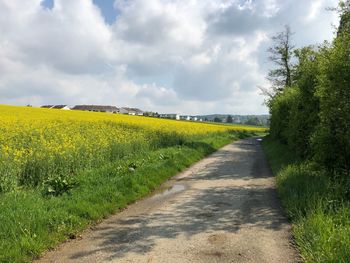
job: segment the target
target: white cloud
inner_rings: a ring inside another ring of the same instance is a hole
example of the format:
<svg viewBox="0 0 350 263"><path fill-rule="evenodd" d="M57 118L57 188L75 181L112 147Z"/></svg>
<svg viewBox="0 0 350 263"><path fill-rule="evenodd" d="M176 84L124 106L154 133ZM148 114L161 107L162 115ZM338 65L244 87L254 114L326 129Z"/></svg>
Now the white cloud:
<svg viewBox="0 0 350 263"><path fill-rule="evenodd" d="M196 9L197 5L197 1L169 1L155 0L149 1L136 0L132 1L116 1L115 5L120 13L114 26L117 36L125 40L143 45L158 45L163 46L165 45L187 47L195 47L200 45L203 39L206 25L201 16L200 11Z"/></svg>
<svg viewBox="0 0 350 263"><path fill-rule="evenodd" d="M284 24L289 23L295 32L295 41L298 46L318 42L332 37L331 23L337 21L336 15L325 11L325 6L336 6L336 0L295 1L289 0L284 1L270 0L266 1L218 0L115 0L117 16L115 24L107 25L98 7L93 4L91 0L55 0L53 9L42 8L41 0L0 0L0 87L0 103L28 104L66 103L70 104L87 103L112 104L120 106L135 106L150 110L193 114L217 112L236 113L266 113L267 109L262 104L264 98L260 96L257 86L266 84L265 76L268 65L266 61L266 49L269 44L269 36L282 29Z"/></svg>
<svg viewBox="0 0 350 263"><path fill-rule="evenodd" d="M309 22L315 19L321 10L322 7L324 2L323 0L316 0L311 3L309 12L305 19L305 21Z"/></svg>

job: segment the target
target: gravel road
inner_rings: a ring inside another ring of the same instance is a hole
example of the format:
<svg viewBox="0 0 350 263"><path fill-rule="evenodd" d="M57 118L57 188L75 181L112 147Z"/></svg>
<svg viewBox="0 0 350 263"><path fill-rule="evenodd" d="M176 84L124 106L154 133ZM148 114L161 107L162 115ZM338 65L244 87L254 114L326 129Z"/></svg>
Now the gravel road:
<svg viewBox="0 0 350 263"><path fill-rule="evenodd" d="M276 193L274 179L268 166L258 138L248 138L228 145L174 177L150 196L130 206L125 210L108 218L94 228L87 231L78 239L62 244L57 250L48 252L39 262L159 262L163 263L170 262L184 263L189 262L269 262L299 262L299 256L292 243L289 224L283 213Z"/></svg>

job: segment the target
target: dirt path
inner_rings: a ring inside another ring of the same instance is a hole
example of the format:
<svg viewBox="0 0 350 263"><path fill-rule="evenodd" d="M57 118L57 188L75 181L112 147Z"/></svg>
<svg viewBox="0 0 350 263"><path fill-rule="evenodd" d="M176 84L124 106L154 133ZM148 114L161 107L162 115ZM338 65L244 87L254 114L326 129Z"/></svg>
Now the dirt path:
<svg viewBox="0 0 350 263"><path fill-rule="evenodd" d="M183 173L178 175L161 187L158 193L130 206L122 212L109 218L91 230L85 232L80 240L75 240L64 244L55 251L49 252L39 262L177 262L181 263L190 262L270 262L299 262L297 253L291 244L290 227L282 213L275 191L274 181L257 138L250 138L233 143L223 148L209 157L199 162Z"/></svg>

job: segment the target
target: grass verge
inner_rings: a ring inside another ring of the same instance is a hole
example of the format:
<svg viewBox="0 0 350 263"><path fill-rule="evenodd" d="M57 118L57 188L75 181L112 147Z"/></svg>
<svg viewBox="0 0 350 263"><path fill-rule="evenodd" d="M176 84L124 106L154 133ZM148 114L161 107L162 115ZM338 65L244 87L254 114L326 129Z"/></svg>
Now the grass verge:
<svg viewBox="0 0 350 263"><path fill-rule="evenodd" d="M69 191L63 188L70 184L65 181L55 181L55 189L64 189L62 194L52 196L42 193L48 190L42 187L5 193L0 196L0 262L27 262L39 256L48 249L54 247L61 242L70 238L74 238L78 233L92 224L125 207L136 200L148 194L164 181L195 162L233 140L251 135L247 132L241 133L224 133L209 136L196 141L187 142L182 145L178 145L152 151L148 150L134 154L128 155L119 160L108 163L98 168L82 171L75 176L73 188Z"/></svg>
<svg viewBox="0 0 350 263"><path fill-rule="evenodd" d="M305 262L349 262L350 256L350 213L349 192L349 183L335 176L330 176L316 165L312 163L296 159L294 155L288 150L287 146L283 145L267 136L263 142L263 146L269 160L270 165L273 171L276 176L278 191L283 204L284 208L292 222L294 236L302 256Z"/></svg>

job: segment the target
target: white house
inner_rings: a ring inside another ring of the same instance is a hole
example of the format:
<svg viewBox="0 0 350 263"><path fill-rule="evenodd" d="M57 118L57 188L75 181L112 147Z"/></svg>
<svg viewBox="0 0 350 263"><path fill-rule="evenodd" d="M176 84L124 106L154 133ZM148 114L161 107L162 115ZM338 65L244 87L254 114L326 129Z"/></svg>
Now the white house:
<svg viewBox="0 0 350 263"><path fill-rule="evenodd" d="M72 110L71 109L68 105L43 105L45 106L41 106L41 108L54 109L68 110Z"/></svg>
<svg viewBox="0 0 350 263"><path fill-rule="evenodd" d="M187 120L187 121L191 120L191 117L186 115L183 115L179 117L181 118L179 119L183 120Z"/></svg>
<svg viewBox="0 0 350 263"><path fill-rule="evenodd" d="M52 107L52 109L56 109L67 110L71 110L71 108L67 105L54 105L56 106Z"/></svg>
<svg viewBox="0 0 350 263"><path fill-rule="evenodd" d="M180 115L178 114L160 114L160 118L173 119L180 120Z"/></svg>
<svg viewBox="0 0 350 263"><path fill-rule="evenodd" d="M103 112L112 113L116 113L120 110L118 108L114 106L102 105L77 105L73 107L72 110L90 111L97 112Z"/></svg>
<svg viewBox="0 0 350 263"><path fill-rule="evenodd" d="M119 109L119 113L124 114L132 115L143 116L143 111L137 108L135 108L123 107Z"/></svg>

